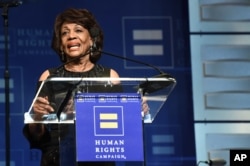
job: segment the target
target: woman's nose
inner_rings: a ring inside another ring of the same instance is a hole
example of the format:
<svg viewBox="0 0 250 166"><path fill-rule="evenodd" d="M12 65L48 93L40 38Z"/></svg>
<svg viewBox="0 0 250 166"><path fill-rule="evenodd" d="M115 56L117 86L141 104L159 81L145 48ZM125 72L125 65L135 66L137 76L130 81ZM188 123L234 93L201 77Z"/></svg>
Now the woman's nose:
<svg viewBox="0 0 250 166"><path fill-rule="evenodd" d="M68 37L68 39L75 39L76 37L76 35L74 31L70 31Z"/></svg>

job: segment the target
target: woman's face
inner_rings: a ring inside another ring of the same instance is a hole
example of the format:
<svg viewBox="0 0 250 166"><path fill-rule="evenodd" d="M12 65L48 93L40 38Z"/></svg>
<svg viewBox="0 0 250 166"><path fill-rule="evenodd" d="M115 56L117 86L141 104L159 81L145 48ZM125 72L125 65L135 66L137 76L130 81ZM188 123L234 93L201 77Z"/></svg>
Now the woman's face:
<svg viewBox="0 0 250 166"><path fill-rule="evenodd" d="M64 23L61 28L61 38L62 44L61 48L64 53L68 56L72 58L75 57L85 54L89 49L92 44L92 40L90 35L87 29L86 29L80 25L73 23Z"/></svg>

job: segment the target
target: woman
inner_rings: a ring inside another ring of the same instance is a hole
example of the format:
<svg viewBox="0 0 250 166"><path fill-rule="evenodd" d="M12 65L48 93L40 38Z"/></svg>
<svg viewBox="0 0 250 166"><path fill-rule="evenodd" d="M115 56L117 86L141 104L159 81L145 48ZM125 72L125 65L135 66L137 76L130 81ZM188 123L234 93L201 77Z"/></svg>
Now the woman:
<svg viewBox="0 0 250 166"><path fill-rule="evenodd" d="M112 69L104 67L96 63L99 59L101 55L99 52L92 54L91 49L101 50L103 45L103 34L101 29L92 14L85 9L68 9L56 17L54 28L54 35L52 41L52 47L59 56L64 65L59 68L54 68L44 71L40 77L39 83L50 77L106 77L119 78L118 73ZM60 165L59 160L60 160L58 134L59 129L58 125L29 124L24 127L24 134L29 141L31 148L36 148L41 149L42 153L41 166L55 166ZM42 95L39 96L34 104L34 113L38 115L46 115L55 112L55 107L52 107L51 101L49 95L50 90L45 90ZM88 166L92 165L99 166L111 166L116 165L112 162L98 162L96 163L81 163L80 165ZM68 132L68 127L64 127L60 127L60 131L63 128L64 132ZM92 29L98 30L98 34L91 34ZM117 85L120 81L115 81L111 84ZM70 164L74 166L74 163Z"/></svg>

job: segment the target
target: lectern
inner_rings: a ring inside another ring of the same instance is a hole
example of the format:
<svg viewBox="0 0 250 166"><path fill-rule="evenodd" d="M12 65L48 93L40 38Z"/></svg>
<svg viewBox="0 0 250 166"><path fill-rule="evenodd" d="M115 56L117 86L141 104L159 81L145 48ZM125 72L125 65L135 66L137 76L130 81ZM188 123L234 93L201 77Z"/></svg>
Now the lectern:
<svg viewBox="0 0 250 166"><path fill-rule="evenodd" d="M42 82L28 111L24 115L24 123L38 123L58 125L58 135L61 166L75 164L86 161L90 162L109 161L144 161L143 142L143 123L152 123L166 101L176 84L176 80L172 77L133 78L109 78L103 77L99 78L72 78L52 77ZM33 107L35 102L40 96L49 98L51 106L54 108L55 112L47 115L36 115ZM150 108L148 112L143 112L142 107L143 100L147 103Z"/></svg>

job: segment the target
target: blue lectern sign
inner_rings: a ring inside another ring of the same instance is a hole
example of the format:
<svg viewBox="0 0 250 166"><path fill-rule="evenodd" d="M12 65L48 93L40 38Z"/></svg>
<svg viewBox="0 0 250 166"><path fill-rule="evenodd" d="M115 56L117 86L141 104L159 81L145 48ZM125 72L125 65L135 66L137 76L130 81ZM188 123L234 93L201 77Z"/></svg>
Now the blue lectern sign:
<svg viewBox="0 0 250 166"><path fill-rule="evenodd" d="M76 96L75 104L76 114L76 133L77 161L143 161L143 133L142 129L141 106L141 98L139 94L133 93L111 93L84 93Z"/></svg>

